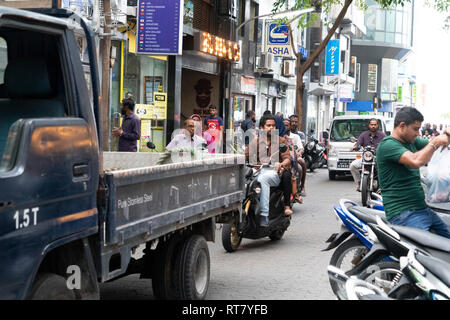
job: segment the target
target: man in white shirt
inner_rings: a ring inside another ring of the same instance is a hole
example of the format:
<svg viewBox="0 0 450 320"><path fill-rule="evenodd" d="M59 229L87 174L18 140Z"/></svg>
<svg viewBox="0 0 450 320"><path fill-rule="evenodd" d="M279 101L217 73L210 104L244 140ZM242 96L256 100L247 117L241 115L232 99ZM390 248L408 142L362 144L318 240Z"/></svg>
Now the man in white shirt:
<svg viewBox="0 0 450 320"><path fill-rule="evenodd" d="M207 144L204 138L200 136L195 134L195 122L191 119L187 119L184 123L184 129L182 133L175 135L170 143L166 146L166 150L170 150L176 148L191 147L199 150L206 149Z"/></svg>

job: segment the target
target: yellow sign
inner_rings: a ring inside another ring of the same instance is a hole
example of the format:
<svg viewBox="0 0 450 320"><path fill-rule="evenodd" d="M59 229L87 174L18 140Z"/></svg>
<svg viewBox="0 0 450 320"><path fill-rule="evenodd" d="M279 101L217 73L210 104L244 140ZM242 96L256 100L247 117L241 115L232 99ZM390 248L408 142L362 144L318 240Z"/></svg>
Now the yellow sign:
<svg viewBox="0 0 450 320"><path fill-rule="evenodd" d="M154 113L159 120L164 119L166 119L167 115L167 93L158 92L154 92L153 94L154 108Z"/></svg>
<svg viewBox="0 0 450 320"><path fill-rule="evenodd" d="M139 118L144 119L155 119L162 120L166 119L167 115L167 93L153 92L153 98L154 104L136 104L136 113Z"/></svg>
<svg viewBox="0 0 450 320"><path fill-rule="evenodd" d="M138 117L142 119L153 119L155 118L153 115L154 111L154 106L149 104L136 104L136 110L135 112Z"/></svg>

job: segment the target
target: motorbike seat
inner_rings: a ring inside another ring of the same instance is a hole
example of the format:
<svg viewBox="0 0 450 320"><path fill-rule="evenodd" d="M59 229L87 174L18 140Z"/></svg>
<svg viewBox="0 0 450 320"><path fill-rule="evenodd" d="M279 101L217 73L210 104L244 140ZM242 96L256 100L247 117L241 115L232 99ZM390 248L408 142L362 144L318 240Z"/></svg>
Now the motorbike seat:
<svg viewBox="0 0 450 320"><path fill-rule="evenodd" d="M386 219L384 211L376 210L377 209L372 209L360 206L351 206L349 207L348 208L349 212L356 216L359 219L365 222L365 223L369 223L376 224L376 216L378 216L384 221L386 221Z"/></svg>
<svg viewBox="0 0 450 320"><path fill-rule="evenodd" d="M450 253L450 239L449 239L421 229L410 227L394 225L390 225L399 235L410 239L415 242L427 247L446 252Z"/></svg>
<svg viewBox="0 0 450 320"><path fill-rule="evenodd" d="M447 263L441 260L431 256L429 256L422 254L417 254L416 259L428 270L436 276L444 283L448 286L450 286L450 264Z"/></svg>

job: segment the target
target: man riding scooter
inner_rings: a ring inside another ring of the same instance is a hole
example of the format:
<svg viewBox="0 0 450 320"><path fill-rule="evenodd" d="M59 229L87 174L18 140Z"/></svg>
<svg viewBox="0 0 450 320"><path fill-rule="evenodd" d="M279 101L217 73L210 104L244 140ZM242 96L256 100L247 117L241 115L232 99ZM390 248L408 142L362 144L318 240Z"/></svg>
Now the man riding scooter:
<svg viewBox="0 0 450 320"><path fill-rule="evenodd" d="M273 168L263 167L257 178L261 185L260 204L261 202L261 218L260 226L269 227L269 213L270 187L275 187L281 184L284 195L284 211L285 215L290 215L293 213L290 207L291 186L291 175L290 171L291 163L289 149L282 153L279 152L279 147L276 148L278 155L274 156L275 160L273 160L271 149L273 140L277 141L275 136L272 137L273 134L278 136L278 145L284 144L289 145L284 137L279 137L275 130L276 122L274 115L269 114L261 116L260 123L260 134L257 138L252 140L245 150L246 161L253 166L262 166L264 159L275 161Z"/></svg>

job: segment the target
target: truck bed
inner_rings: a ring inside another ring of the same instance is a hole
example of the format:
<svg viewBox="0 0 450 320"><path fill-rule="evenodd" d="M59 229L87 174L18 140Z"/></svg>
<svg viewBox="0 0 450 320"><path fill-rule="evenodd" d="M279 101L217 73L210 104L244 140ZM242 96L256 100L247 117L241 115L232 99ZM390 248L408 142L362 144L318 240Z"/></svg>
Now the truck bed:
<svg viewBox="0 0 450 320"><path fill-rule="evenodd" d="M240 155L229 155L225 154L207 155L203 159L159 165L156 164L163 153L140 153L104 152L103 156L104 180L108 188L108 207L104 221L105 243L110 244L122 244L133 237L145 235L147 241L178 229L221 213L239 209L240 203L244 196L244 157Z"/></svg>

